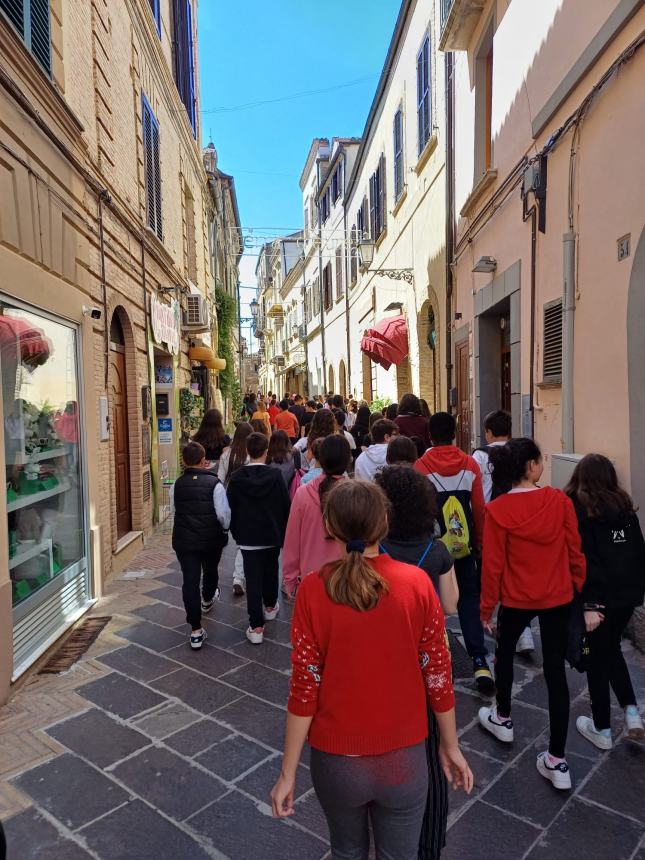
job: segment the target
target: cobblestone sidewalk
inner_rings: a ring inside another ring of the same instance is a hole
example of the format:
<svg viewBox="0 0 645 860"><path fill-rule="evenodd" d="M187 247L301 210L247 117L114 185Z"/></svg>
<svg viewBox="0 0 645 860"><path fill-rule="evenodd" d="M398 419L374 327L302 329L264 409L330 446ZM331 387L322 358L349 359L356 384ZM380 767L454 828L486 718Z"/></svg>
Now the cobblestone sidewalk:
<svg viewBox="0 0 645 860"><path fill-rule="evenodd" d="M270 860L321 860L329 855L327 827L312 789L305 755L298 782L296 814L289 822L272 820L267 797L278 771L288 687L290 606L284 606L279 620L268 624L264 645L255 648L245 641L246 614L243 601L232 597L233 546L224 551L221 600L205 623L210 639L200 652L191 652L187 644L178 567L166 536L158 535L130 566L145 576L114 581L94 614L112 616L112 620L82 660L63 676L35 676L0 712L0 812L7 834L10 860L153 860L219 858ZM584 677L571 672L572 720L568 749L575 785L573 793L557 794L535 771L535 753L545 748L546 698L538 655L516 665L515 744L509 748L499 744L475 723L481 701L468 682L457 684L457 711L461 740L475 774L476 787L472 797L453 795L446 858L567 858L586 855L594 860L645 860L645 745L620 739L611 753L599 753L574 730L575 717L588 711ZM630 651L629 659L641 702L645 704L645 660ZM616 710L616 732L622 727Z"/></svg>

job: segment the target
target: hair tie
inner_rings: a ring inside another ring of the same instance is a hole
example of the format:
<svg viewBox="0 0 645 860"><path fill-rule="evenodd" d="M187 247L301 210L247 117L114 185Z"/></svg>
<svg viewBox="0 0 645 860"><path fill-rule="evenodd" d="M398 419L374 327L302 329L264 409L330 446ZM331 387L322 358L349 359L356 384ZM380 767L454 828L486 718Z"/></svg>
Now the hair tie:
<svg viewBox="0 0 645 860"><path fill-rule="evenodd" d="M364 553L367 545L365 541L360 539L349 541L346 545L346 549L347 553L355 552Z"/></svg>

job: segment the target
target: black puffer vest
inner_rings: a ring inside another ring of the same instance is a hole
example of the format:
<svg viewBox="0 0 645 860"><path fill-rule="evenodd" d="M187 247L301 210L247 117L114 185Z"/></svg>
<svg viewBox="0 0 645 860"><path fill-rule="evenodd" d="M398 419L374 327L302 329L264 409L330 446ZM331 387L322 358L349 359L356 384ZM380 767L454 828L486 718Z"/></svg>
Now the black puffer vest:
<svg viewBox="0 0 645 860"><path fill-rule="evenodd" d="M228 534L223 529L217 518L213 501L213 492L219 480L212 472L199 469L186 469L184 473L174 484L174 506L175 510L172 543L173 549L177 552L201 553L217 546L225 546L228 541Z"/></svg>

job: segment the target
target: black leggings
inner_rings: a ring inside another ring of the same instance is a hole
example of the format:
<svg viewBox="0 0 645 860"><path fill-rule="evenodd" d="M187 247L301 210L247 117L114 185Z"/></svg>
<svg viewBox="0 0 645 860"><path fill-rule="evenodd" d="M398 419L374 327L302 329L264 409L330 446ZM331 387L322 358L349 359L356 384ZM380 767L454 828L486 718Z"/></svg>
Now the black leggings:
<svg viewBox="0 0 645 860"><path fill-rule="evenodd" d="M589 652L589 662L587 674L592 714L595 727L599 730L610 728L610 685L613 690L619 703L622 708L636 704L635 694L621 648L621 636L633 612L633 607L621 608L600 610L606 616L597 629L588 635Z"/></svg>
<svg viewBox="0 0 645 860"><path fill-rule="evenodd" d="M550 723L550 735L549 752L555 757L564 758L568 728L570 699L565 669L565 659L571 603L547 609L526 610L500 606L497 622L496 677L498 713L505 717L511 716L511 695L513 679L513 661L516 645L521 633L537 614L539 621L542 645L544 678L547 686Z"/></svg>

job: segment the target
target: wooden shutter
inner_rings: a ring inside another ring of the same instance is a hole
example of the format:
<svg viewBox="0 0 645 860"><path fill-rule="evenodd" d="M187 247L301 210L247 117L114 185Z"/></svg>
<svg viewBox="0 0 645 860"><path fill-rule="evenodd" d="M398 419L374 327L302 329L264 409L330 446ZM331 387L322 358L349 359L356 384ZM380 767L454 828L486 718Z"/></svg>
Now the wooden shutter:
<svg viewBox="0 0 645 860"><path fill-rule="evenodd" d="M378 172L378 192L379 236L385 229L387 225L386 221L387 217L386 172L386 163L385 156L383 153L380 158Z"/></svg>
<svg viewBox="0 0 645 860"><path fill-rule="evenodd" d="M357 253L357 226L353 225L350 232L350 280L353 284L357 279L357 270L358 266Z"/></svg>
<svg viewBox="0 0 645 860"><path fill-rule="evenodd" d="M394 195L395 201L398 200L403 190L404 181L403 172L403 129L402 118L403 120L402 110L399 108L396 113L394 119L393 135L394 163Z"/></svg>
<svg viewBox="0 0 645 860"><path fill-rule="evenodd" d="M23 39L25 34L24 21L24 8L25 4L24 0L0 0L0 9L2 10L19 33Z"/></svg>
<svg viewBox="0 0 645 860"><path fill-rule="evenodd" d="M177 87L181 100L185 107L194 133L196 128L195 113L194 70L192 26L192 8L190 0L173 0L173 22L175 57L175 78Z"/></svg>
<svg viewBox="0 0 645 860"><path fill-rule="evenodd" d="M159 126L147 101L143 96L142 118L144 153L144 163L146 206L146 216L147 224L161 241L163 239L162 218Z"/></svg>
<svg viewBox="0 0 645 860"><path fill-rule="evenodd" d="M417 58L417 101L418 123L418 151L420 155L430 137L430 104L429 81L429 38L427 34Z"/></svg>
<svg viewBox="0 0 645 860"><path fill-rule="evenodd" d="M376 174L371 175L369 181L369 225L370 237L373 241L377 238L376 227L377 210L378 204L376 182Z"/></svg>
<svg viewBox="0 0 645 860"><path fill-rule="evenodd" d="M149 0L152 13L156 26L159 36L161 36L160 4L160 0Z"/></svg>
<svg viewBox="0 0 645 860"><path fill-rule="evenodd" d="M562 300L560 299L547 303L544 307L544 336L543 359L543 382L560 382L562 378L562 356L563 352L562 335L563 326L562 313Z"/></svg>
<svg viewBox="0 0 645 860"><path fill-rule="evenodd" d="M342 298L343 294L343 254L342 247L338 247L335 254L336 276L336 299L338 300Z"/></svg>
<svg viewBox="0 0 645 860"><path fill-rule="evenodd" d="M51 74L51 44L50 21L50 0L0 0L0 7L25 42L28 48L47 74Z"/></svg>

